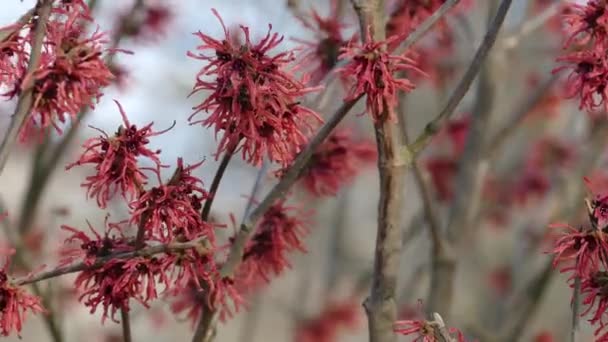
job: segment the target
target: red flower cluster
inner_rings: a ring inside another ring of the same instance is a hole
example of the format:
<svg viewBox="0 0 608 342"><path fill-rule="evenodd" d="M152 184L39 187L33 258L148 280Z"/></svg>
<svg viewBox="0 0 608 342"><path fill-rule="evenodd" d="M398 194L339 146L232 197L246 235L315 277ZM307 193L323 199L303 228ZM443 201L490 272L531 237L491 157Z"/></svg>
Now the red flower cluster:
<svg viewBox="0 0 608 342"><path fill-rule="evenodd" d="M356 141L351 131L346 129L337 129L325 140L313 154L308 167L301 176L300 182L307 191L316 196L335 196L341 187L351 182L364 166L376 160L376 149L373 143L369 141Z"/></svg>
<svg viewBox="0 0 608 342"><path fill-rule="evenodd" d="M85 150L77 162L67 165L66 169L85 164L94 164L96 173L87 177L82 186L87 188L89 197L95 197L100 208L105 208L109 200L119 191L125 199L132 199L143 191L143 187L146 183L147 177L137 163L139 157L145 157L152 161L156 166L151 170L158 174L161 163L158 157L159 151L152 151L145 146L149 143L149 138L167 131L153 132L151 123L139 129L134 125L130 123L121 105L116 100L124 125L119 128L113 137L108 136L105 132L101 131L102 135L87 140L83 146Z"/></svg>
<svg viewBox="0 0 608 342"><path fill-rule="evenodd" d="M14 332L18 333L22 330L23 322L24 322L28 311L33 314L41 313L44 311L39 298L29 294L19 286L12 284L7 274L8 262L0 269L0 334L7 336Z"/></svg>
<svg viewBox="0 0 608 342"><path fill-rule="evenodd" d="M75 118L80 110L85 106L93 106L102 94L101 89L109 85L114 77L103 59L103 45L107 43L102 32L96 31L87 37L85 26L89 21L88 6L75 2L69 5L65 2L60 6L54 8L54 12L63 14L51 18L47 25L47 32L42 47L39 66L31 78L26 79L26 73L29 60L29 51L23 46L32 45L33 37L34 18L1 43L0 67L1 81L12 90L4 94L9 98L17 97L23 90L22 86L33 82L34 100L32 114L21 132L22 140L37 128L53 126L61 133L60 123L64 123L68 117Z"/></svg>
<svg viewBox="0 0 608 342"><path fill-rule="evenodd" d="M115 315L118 310L129 310L129 299L136 299L146 307L149 301L158 298L157 283L164 283L167 289L171 284L166 271L171 265L171 258L141 257L135 257L128 259L115 258L104 263L98 268L92 268L79 273L75 281L75 286L81 290L79 298L94 313L100 304L103 308L102 323L108 317L115 321ZM90 227L95 237L91 238L81 231L68 226L61 227L73 233L65 242L69 245L76 243L80 245L65 249L64 253L65 257L63 263L67 263L77 258L84 259L87 264L91 266L99 260L117 253L133 251L134 249L132 241L123 235L119 225L109 225L109 229L102 236ZM116 230L116 234L111 233Z"/></svg>
<svg viewBox="0 0 608 342"><path fill-rule="evenodd" d="M317 317L302 322L297 327L295 333L295 342L333 342L338 340L339 334L347 331L351 331L359 327L360 321L361 305L358 300L353 298L343 301L330 303L321 311Z"/></svg>
<svg viewBox="0 0 608 342"><path fill-rule="evenodd" d="M269 30L266 36L255 44L251 42L249 28L240 26L246 38L244 44L236 45L232 36L215 10L213 12L220 21L224 30L225 39L218 40L200 32L195 34L204 42L196 49L204 51L212 50L214 55L187 53L191 57L209 62L197 75L197 80L192 93L207 91L212 93L196 108L190 119L200 112L210 113L207 118L192 122L214 127L216 133L223 133L218 145L217 155L238 148L247 162L258 165L266 155L270 161L285 164L290 161L293 154L298 152L297 148L307 142L307 134L312 131L314 123L322 121L318 115L311 110L301 105L298 99L317 88L308 88L284 68L295 59L292 52L282 52L273 56L268 53L280 44L283 38Z"/></svg>
<svg viewBox="0 0 608 342"><path fill-rule="evenodd" d="M314 41L295 39L295 41L303 44L304 48L300 62L304 67L312 70L310 75L312 84L317 84L325 78L337 64L340 49L348 43L342 31L347 27L341 22L340 15L338 11L340 1L332 0L330 14L326 17L322 17L314 8L309 16L310 17L302 16L297 17L306 28L314 33ZM356 39L356 35L350 38L351 42Z"/></svg>
<svg viewBox="0 0 608 342"><path fill-rule="evenodd" d="M554 69L554 73L564 70L571 70L567 81L568 97L579 97L579 108L591 111L601 109L608 110L608 91L606 86L608 82L608 60L605 51L608 46L608 6L604 0L591 0L583 4L569 3L568 12L565 16L569 35L564 44L564 49L574 49L575 51L567 53L556 60L566 65Z"/></svg>
<svg viewBox="0 0 608 342"><path fill-rule="evenodd" d="M599 195L589 203L589 211L590 227L577 229L568 225L558 224L551 225L555 228L567 228L560 238L556 240L552 253L554 254L554 267L559 267L561 272L570 273L569 282L573 288L575 279L580 279L581 285L580 289L583 304L586 308L581 315L590 317L589 322L598 326L595 332L598 341L604 341L608 339L608 333L605 328L608 323L608 258L608 241L606 234L608 211L608 197L604 195Z"/></svg>
<svg viewBox="0 0 608 342"><path fill-rule="evenodd" d="M170 242L178 236L182 239L190 240L202 236L213 238L213 227L208 223L203 221L200 213L203 200L207 199L207 191L203 189L201 180L191 175L192 170L200 166L202 162L185 167L180 157L177 162L177 168L172 178L166 183L150 189L141 194L138 199L130 204L133 209L130 223L144 225L147 239L154 238L166 243Z"/></svg>
<svg viewBox="0 0 608 342"><path fill-rule="evenodd" d="M344 79L352 80L353 84L349 89L344 101L351 101L364 94L367 96L366 102L367 110L375 121L389 120L396 123L397 119L394 110L397 104L398 91L410 92L415 88L414 84L405 78L396 78L396 73L406 71L423 72L416 67L413 60L404 55L392 55L386 52L387 45L400 38L393 36L384 41L376 42L372 39L370 30L368 30L365 44L352 43L341 49L340 60L349 60L347 65L337 70Z"/></svg>

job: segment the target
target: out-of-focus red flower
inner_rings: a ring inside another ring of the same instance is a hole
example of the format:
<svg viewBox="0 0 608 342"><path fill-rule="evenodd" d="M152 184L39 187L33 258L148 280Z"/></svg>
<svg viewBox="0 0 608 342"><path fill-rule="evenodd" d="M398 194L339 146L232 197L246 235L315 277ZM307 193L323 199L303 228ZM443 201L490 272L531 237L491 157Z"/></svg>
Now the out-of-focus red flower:
<svg viewBox="0 0 608 342"><path fill-rule="evenodd" d="M510 267L506 266L501 266L491 271L488 277L488 281L492 290L494 290L496 295L502 297L510 293L512 289L512 273Z"/></svg>
<svg viewBox="0 0 608 342"><path fill-rule="evenodd" d="M555 341L552 334L551 333L547 331L543 331L535 336L534 338L534 342L553 342Z"/></svg>
<svg viewBox="0 0 608 342"><path fill-rule="evenodd" d="M317 317L302 322L296 327L295 334L295 342L336 342L341 333L347 331L352 331L360 326L361 304L355 298L344 301L336 302L332 302L327 305Z"/></svg>
<svg viewBox="0 0 608 342"><path fill-rule="evenodd" d="M195 34L203 41L197 49L203 51L213 50L213 55L187 53L191 57L207 62L206 66L198 73L197 80L192 93L207 91L212 92L203 102L195 107L195 111L190 118L192 124L201 123L205 126L214 127L216 134L223 133L218 145L217 155L236 148L241 149L244 160L258 166L266 155L270 161L287 164L302 145L307 143L307 135L311 133L314 126L322 120L316 113L300 104L299 98L319 88L307 88L303 82L298 81L286 68L295 58L293 52L287 51L273 55L269 53L282 42L283 38L276 33L270 33L271 25L266 36L255 44L251 42L249 28L240 26L246 38L244 44L235 45L230 33L215 10L212 10L223 26L225 37L222 41L199 32ZM193 117L202 112L210 113L205 119L192 121Z"/></svg>
<svg viewBox="0 0 608 342"><path fill-rule="evenodd" d="M119 191L124 198L130 200L141 193L146 182L147 177L138 163L138 157L145 157L152 161L155 165L152 171L158 174L161 163L158 157L160 150L152 151L145 146L149 143L149 138L161 134L167 131L153 132L151 123L139 129L134 125L130 123L121 105L115 100L123 120L124 126L119 127L115 135L111 137L101 130L102 135L87 140L83 146L85 150L77 162L67 165L66 170L85 164L92 164L95 168L95 173L87 177L82 186L87 188L88 196L97 200L97 204L102 208L106 207L108 201Z"/></svg>
<svg viewBox="0 0 608 342"><path fill-rule="evenodd" d="M366 42L362 44L352 42L342 49L339 59L347 61L347 65L336 70L343 78L352 81L353 85L349 87L348 92L344 100L351 101L364 94L366 95L366 101L367 111L375 121L389 120L394 122L398 121L394 109L397 104L397 96L399 91L410 92L415 88L414 84L406 78L397 78L396 74L405 71L423 73L411 58L406 57L405 53L400 55L392 55L386 51L387 45L399 37L394 36L386 40L377 42L373 41L369 28L366 34Z"/></svg>
<svg viewBox="0 0 608 342"><path fill-rule="evenodd" d="M336 66L341 48L347 44L347 40L344 36L343 31L346 25L341 22L340 14L338 11L338 1L333 0L331 3L331 9L328 17L322 17L316 10L312 9L309 16L300 15L298 18L305 28L306 28L314 33L314 40L305 40L295 39L295 41L302 44L304 48L300 62L305 69L310 69L311 83L316 85L323 80L331 71ZM355 35L348 40L357 39Z"/></svg>
<svg viewBox="0 0 608 342"><path fill-rule="evenodd" d="M527 117L537 117L542 120L552 119L557 117L563 101L564 96L558 88L563 88L563 84L561 84L551 86L545 93L535 106L528 112ZM534 73L527 76L527 82L526 82L530 89L532 91L541 85L540 82L541 80L539 75Z"/></svg>
<svg viewBox="0 0 608 342"><path fill-rule="evenodd" d="M458 167L458 163L456 159L449 157L438 157L434 158L431 158L425 161L425 166L431 177L431 181L435 189L438 200L443 201L447 201L452 199L454 192L454 179L457 173Z"/></svg>
<svg viewBox="0 0 608 342"><path fill-rule="evenodd" d="M140 6L133 13L132 11L127 14L120 15L117 21L119 25L118 28L118 34L142 40L153 40L165 34L167 28L173 18L173 14L170 7L160 2L147 2Z"/></svg>
<svg viewBox="0 0 608 342"><path fill-rule="evenodd" d="M308 232L308 223L303 212L295 206L287 206L284 200L275 203L264 215L257 226L254 235L245 249L242 263L238 271L238 285L242 287L254 286L262 282L269 282L272 275L278 275L291 266L288 260L289 254L295 251L307 252L302 239Z"/></svg>
<svg viewBox="0 0 608 342"><path fill-rule="evenodd" d="M572 166L575 160L575 154L571 145L571 143L552 137L544 137L534 144L526 160L526 168L532 169L545 170L556 167L560 167L562 168Z"/></svg>
<svg viewBox="0 0 608 342"><path fill-rule="evenodd" d="M319 147L312 155L308 168L304 171L300 181L307 191L316 196L335 196L342 186L350 183L365 166L376 160L376 150L375 145L370 141L364 140L358 141L354 139L352 131L345 129L338 129L333 132Z"/></svg>
<svg viewBox="0 0 608 342"><path fill-rule="evenodd" d="M532 169L528 169L516 180L512 190L513 191L512 195L517 204L524 205L531 199L536 198L542 198L549 192L551 185L547 176L543 171Z"/></svg>

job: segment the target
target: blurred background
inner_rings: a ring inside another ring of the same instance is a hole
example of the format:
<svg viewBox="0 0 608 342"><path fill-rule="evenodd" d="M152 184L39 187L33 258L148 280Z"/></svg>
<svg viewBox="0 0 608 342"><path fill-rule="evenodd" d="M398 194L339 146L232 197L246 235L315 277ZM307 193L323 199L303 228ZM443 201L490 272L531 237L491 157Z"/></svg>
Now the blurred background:
<svg viewBox="0 0 608 342"><path fill-rule="evenodd" d="M442 313L450 325L481 341L530 341L565 341L570 328L570 291L563 276L553 273L548 265L551 242L546 226L552 221L576 223L584 212L584 175L603 180L606 129L597 114L578 112L576 100L566 101L563 81L551 76L562 45L560 1L515 0L485 70L483 85L474 84L447 127L418 160L418 172L408 172L403 213L403 248L399 281L399 306L403 320L423 314L419 301L427 301L431 250L420 184L425 184L439 223L445 226L458 183L458 167L471 114L482 109L490 114L482 139L487 152L478 159L483 185L472 235L460 252L452 313ZM102 212L79 185L87 174L86 167L64 171L65 164L77 160L83 141L99 134L87 124L111 133L122 123L113 99L120 101L134 124L143 125L153 120L158 130L176 124L172 130L151 140L151 149L162 148L161 160L170 165L180 156L189 164L205 159L204 165L196 171L208 187L218 166L213 154L216 146L213 130L187 124L193 108L204 97L199 94L189 96L202 62L185 56L200 43L192 33L199 31L221 39L223 29L210 10L215 7L228 27L247 25L258 38L266 33L268 23L286 38L279 49L290 49L300 45L292 39L314 40L314 35L295 18L294 13L308 13L314 7L323 16L329 15L328 1L303 0L290 9L284 0L157 0L145 4L167 8L169 17L159 31L121 40L120 48L133 51L134 55L118 54L114 62L127 73L118 86L109 87L92 113L87 116L51 178L37 210L31 214L29 235L24 238L38 248L32 257L34 265L55 265L58 245L67 237L59 228L62 223L84 228L87 220L99 227L107 212L116 218L127 217L127 209L119 203ZM300 188L295 191L295 202L315 212L307 241L308 253L292 255L292 268L247 300L250 307L219 327L217 341L295 341L307 330L322 330L323 323L337 327L334 339L314 339L305 341L367 341L367 324L361 303L368 293L376 231L378 175L372 162L334 197L316 198ZM483 37L490 0L469 0L453 11L445 22L451 34L447 42L437 29L417 45L416 56L428 77L416 79L417 89L405 97L399 109L400 118L406 118L408 135L414 138L441 109ZM102 327L99 315L90 315L70 290L72 275L41 285L51 293L67 341L121 341L120 326L108 320ZM160 300L150 309L134 306L132 320L134 341L190 341L192 323L171 313L167 304ZM223 234L231 234L230 215L241 218L259 170L235 158L217 195L213 217L229 226ZM0 194L9 214L8 230L22 211L32 174L36 146L20 144L0 178ZM100 29L113 35L121 16L132 9L133 1L98 0L93 14ZM311 96L308 104L326 118L341 104L342 88L331 84L324 99ZM359 107L343 122L362 138L374 141L372 123ZM3 1L0 26L8 25L33 6L34 1ZM22 341L50 341L41 317L33 317L22 332ZM14 102L1 102L0 109L0 132L8 126ZM347 36L359 27L347 0L344 15ZM270 173L278 168L272 165L263 177L263 194L275 182ZM326 313L334 302L344 305L344 315ZM592 328L583 324L582 341L591 340ZM387 14L399 7L398 1L387 1Z"/></svg>

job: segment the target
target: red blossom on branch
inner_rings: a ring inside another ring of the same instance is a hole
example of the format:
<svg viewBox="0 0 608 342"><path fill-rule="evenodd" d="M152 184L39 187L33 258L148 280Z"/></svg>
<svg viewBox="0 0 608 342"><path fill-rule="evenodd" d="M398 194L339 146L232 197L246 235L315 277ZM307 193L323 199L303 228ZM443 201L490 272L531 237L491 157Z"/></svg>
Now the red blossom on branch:
<svg viewBox="0 0 608 342"><path fill-rule="evenodd" d="M155 166L150 170L158 174L161 163L158 157L160 150L152 151L145 146L149 143L149 138L163 133L168 130L157 132L152 131L153 122L139 129L135 125L130 123L121 105L115 100L125 125L119 127L116 133L111 137L101 130L102 135L87 140L83 146L85 150L77 162L67 165L67 170L79 165L92 164L95 168L95 173L87 177L82 186L87 188L88 196L97 200L97 204L102 208L106 207L108 201L119 191L124 198L131 199L140 194L146 182L147 177L138 163L139 157L144 157L153 162Z"/></svg>
<svg viewBox="0 0 608 342"><path fill-rule="evenodd" d="M246 41L238 46L217 12L213 10L214 15L220 20L225 36L224 40L218 40L200 32L196 33L203 43L197 49L203 51L212 50L214 55L197 54L189 52L189 56L209 63L197 74L197 80L192 93L207 91L212 92L201 104L197 105L190 119L203 111L210 114L204 119L190 122L194 124L199 122L208 127L214 126L216 135L221 132L222 136L218 144L217 155L238 147L247 162L258 165L266 155L272 161L284 164L290 161L293 154L299 152L298 147L307 143L307 136L312 130L315 124L322 121L316 113L300 104L299 98L317 89L307 87L286 70L286 66L295 60L293 52L285 51L272 56L269 52L282 42L283 38L276 33L271 33L271 25L265 37L256 43L251 42L249 28L241 26Z"/></svg>
<svg viewBox="0 0 608 342"><path fill-rule="evenodd" d="M367 95L366 104L368 112L375 121L389 120L395 122L397 118L394 111L397 104L398 91L410 92L415 88L414 84L405 78L397 78L396 73L408 71L424 73L415 66L415 62L404 55L392 55L386 52L387 45L399 37L394 36L384 41L376 42L372 40L371 33L368 28L366 44L352 43L341 49L340 60L348 60L347 65L336 70L342 77L351 81L353 85L349 87L344 101L351 101L363 94Z"/></svg>
<svg viewBox="0 0 608 342"><path fill-rule="evenodd" d="M40 299L28 293L19 286L12 284L7 274L8 262L6 262L0 270L0 333L4 336L8 336L14 332L20 333L22 329L27 313L35 314L44 312Z"/></svg>
<svg viewBox="0 0 608 342"><path fill-rule="evenodd" d="M166 243L171 241L179 235L189 240L202 236L206 236L213 242L213 226L202 220L200 213L202 206L202 202L208 198L207 192L203 187L202 181L198 178L191 175L191 172L202 164L202 162L188 166L184 166L183 161L180 157L177 162L177 167L171 179L165 184L157 186L145 191L130 205L133 209L131 216L131 223L144 226L147 239L155 239Z"/></svg>

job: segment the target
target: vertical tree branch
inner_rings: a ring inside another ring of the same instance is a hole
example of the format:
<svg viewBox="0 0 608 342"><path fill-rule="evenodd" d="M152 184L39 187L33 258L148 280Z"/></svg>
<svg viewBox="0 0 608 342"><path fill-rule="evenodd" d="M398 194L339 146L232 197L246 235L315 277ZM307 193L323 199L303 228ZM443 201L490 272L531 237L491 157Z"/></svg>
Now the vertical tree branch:
<svg viewBox="0 0 608 342"><path fill-rule="evenodd" d="M52 8L52 0L39 0L36 6L36 21L29 62L26 73L22 81L21 88L21 93L18 99L17 105L7 132L0 144L0 174L1 174L8 159L9 154L15 143L22 127L29 115L33 105L34 97L34 74L39 66L46 29L47 22Z"/></svg>
<svg viewBox="0 0 608 342"><path fill-rule="evenodd" d="M131 328L130 323L129 313L128 309L124 308L121 308L120 312L121 316L121 322L123 338L123 342L132 342Z"/></svg>
<svg viewBox="0 0 608 342"><path fill-rule="evenodd" d="M397 318L396 290L401 244L401 214L403 206L403 195L405 179L405 165L400 156L400 148L404 144L398 125L387 120L387 109L380 120L374 124L378 154L378 166L380 182L380 196L378 204L378 221L372 283L370 294L364 304L368 318L369 338L370 342L387 342L396 341L397 337L393 330L393 325ZM353 5L359 17L361 36L365 37L369 28L375 41L381 41L385 39L384 24L384 1L373 0L361 1L353 0Z"/></svg>

